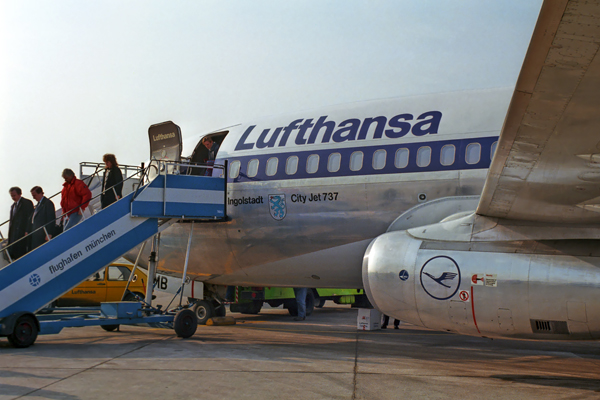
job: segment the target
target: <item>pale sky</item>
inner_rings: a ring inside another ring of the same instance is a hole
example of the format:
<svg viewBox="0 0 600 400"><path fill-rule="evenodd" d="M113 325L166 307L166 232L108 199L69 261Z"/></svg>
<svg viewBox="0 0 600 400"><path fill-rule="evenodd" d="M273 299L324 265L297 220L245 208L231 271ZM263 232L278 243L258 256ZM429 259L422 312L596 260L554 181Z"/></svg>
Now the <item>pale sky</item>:
<svg viewBox="0 0 600 400"><path fill-rule="evenodd" d="M0 223L8 219L11 200L7 189L19 185L29 199L32 186L41 185L48 196L62 189L61 170L67 167L79 172L79 161L100 161L105 152L115 153L120 164L139 164L149 157L147 130L150 125L171 119L181 127L184 138L265 116L342 103L436 92L514 86L537 18L542 0L380 0L362 1L342 0L320 1L182 1L174 0L62 1L0 0L0 199Z"/></svg>

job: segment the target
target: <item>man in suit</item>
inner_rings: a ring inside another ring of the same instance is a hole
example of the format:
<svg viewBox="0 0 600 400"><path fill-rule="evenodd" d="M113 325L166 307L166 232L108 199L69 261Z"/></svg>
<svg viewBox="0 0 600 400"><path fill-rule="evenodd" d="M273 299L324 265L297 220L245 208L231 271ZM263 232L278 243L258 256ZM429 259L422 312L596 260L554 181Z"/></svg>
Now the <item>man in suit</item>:
<svg viewBox="0 0 600 400"><path fill-rule="evenodd" d="M29 230L32 234L31 241L31 251L52 238L54 234L55 218L55 207L52 201L45 197L43 190L40 186L36 186L31 189L31 195L37 202L31 220L31 226Z"/></svg>
<svg viewBox="0 0 600 400"><path fill-rule="evenodd" d="M30 241L29 238L21 240L20 239L27 235L30 222L34 209L32 201L23 197L21 189L18 187L13 187L8 190L14 203L11 207L10 216L8 242L9 247L8 251L13 261L28 253Z"/></svg>

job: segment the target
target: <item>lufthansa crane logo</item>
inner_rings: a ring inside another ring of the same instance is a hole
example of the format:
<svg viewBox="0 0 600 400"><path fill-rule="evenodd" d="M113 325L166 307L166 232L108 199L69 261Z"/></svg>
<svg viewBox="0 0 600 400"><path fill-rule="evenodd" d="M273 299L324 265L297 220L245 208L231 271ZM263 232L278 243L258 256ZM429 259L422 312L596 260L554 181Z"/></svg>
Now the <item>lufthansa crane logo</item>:
<svg viewBox="0 0 600 400"><path fill-rule="evenodd" d="M400 280L404 281L408 280L409 276L409 272L404 269L399 272L399 276Z"/></svg>
<svg viewBox="0 0 600 400"><path fill-rule="evenodd" d="M437 256L428 260L421 269L420 276L421 285L427 294L433 298L439 300L445 300L450 298L455 295L459 288L461 281L461 277L460 270L457 264L452 258L445 256Z"/></svg>

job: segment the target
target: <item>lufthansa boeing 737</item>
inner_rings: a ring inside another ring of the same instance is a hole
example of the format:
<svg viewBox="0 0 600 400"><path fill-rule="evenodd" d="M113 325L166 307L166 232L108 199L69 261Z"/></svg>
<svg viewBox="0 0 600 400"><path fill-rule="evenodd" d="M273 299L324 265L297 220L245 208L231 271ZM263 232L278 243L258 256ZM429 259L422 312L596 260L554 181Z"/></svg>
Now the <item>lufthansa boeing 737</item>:
<svg viewBox="0 0 600 400"><path fill-rule="evenodd" d="M157 148L165 141L175 141L165 158L194 164L210 157L201 139L208 136L219 146L214 165L228 165L225 170L214 169L213 174L226 174L226 219L195 226L188 275L204 282L205 290L218 298L224 285L364 288L372 305L391 317L433 329L478 336L538 339L600 339L600 56L600 5L596 2L546 0L543 6L515 89L460 92L360 103L242 123L185 141L169 130L150 138ZM159 268L168 273L182 270L191 224L182 220L161 233ZM133 260L137 249L128 254Z"/></svg>

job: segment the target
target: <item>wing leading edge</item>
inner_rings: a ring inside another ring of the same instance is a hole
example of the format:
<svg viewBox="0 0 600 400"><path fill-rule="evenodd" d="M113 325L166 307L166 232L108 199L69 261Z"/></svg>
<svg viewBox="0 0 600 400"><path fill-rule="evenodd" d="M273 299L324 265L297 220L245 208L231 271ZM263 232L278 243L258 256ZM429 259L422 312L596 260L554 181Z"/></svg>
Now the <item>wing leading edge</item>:
<svg viewBox="0 0 600 400"><path fill-rule="evenodd" d="M519 77L477 211L481 215L513 220L577 224L595 224L600 222L600 57L598 53L600 45L600 2L569 0L546 0L543 5Z"/></svg>

